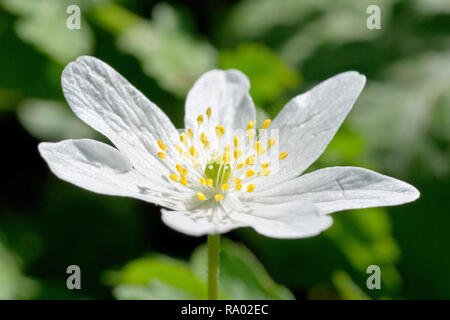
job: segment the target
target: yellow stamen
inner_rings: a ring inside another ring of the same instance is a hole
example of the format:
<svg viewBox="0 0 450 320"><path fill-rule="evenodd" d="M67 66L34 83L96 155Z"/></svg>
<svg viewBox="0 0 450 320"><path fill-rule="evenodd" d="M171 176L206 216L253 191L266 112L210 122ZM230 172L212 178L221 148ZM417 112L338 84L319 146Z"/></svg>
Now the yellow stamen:
<svg viewBox="0 0 450 320"><path fill-rule="evenodd" d="M243 152L243 150L239 148L237 149L235 149L234 152L234 158L237 159L242 156Z"/></svg>
<svg viewBox="0 0 450 320"><path fill-rule="evenodd" d="M211 107L208 107L206 111L206 114L208 118L209 119L211 115L212 111Z"/></svg>
<svg viewBox="0 0 450 320"><path fill-rule="evenodd" d="M266 176L270 174L271 172L271 170L269 169L263 169L260 173L259 171L259 175Z"/></svg>
<svg viewBox="0 0 450 320"><path fill-rule="evenodd" d="M281 160L285 159L288 155L288 152L283 152L279 154L279 159Z"/></svg>
<svg viewBox="0 0 450 320"><path fill-rule="evenodd" d="M162 150L166 150L167 148L167 147L161 140L157 140L158 145Z"/></svg>
<svg viewBox="0 0 450 320"><path fill-rule="evenodd" d="M249 122L247 126L247 130L252 129L254 126L255 122L252 120L250 121Z"/></svg>
<svg viewBox="0 0 450 320"><path fill-rule="evenodd" d="M197 119L197 121L199 125L203 123L203 115L199 115Z"/></svg>
<svg viewBox="0 0 450 320"><path fill-rule="evenodd" d="M223 159L223 163L229 163L232 159L231 153L230 155L228 152L224 152L223 154L222 161Z"/></svg>
<svg viewBox="0 0 450 320"><path fill-rule="evenodd" d="M239 145L239 137L235 136L234 139L234 146L236 149Z"/></svg>
<svg viewBox="0 0 450 320"><path fill-rule="evenodd" d="M271 119L267 119L263 122L262 127L263 129L267 129L270 125L271 123Z"/></svg>
<svg viewBox="0 0 450 320"><path fill-rule="evenodd" d="M254 165L256 163L256 159L255 156L249 156L251 157L247 157L245 161L245 164L248 165Z"/></svg>
<svg viewBox="0 0 450 320"><path fill-rule="evenodd" d="M266 168L269 166L269 162L265 162L261 164L261 168L265 169Z"/></svg>
<svg viewBox="0 0 450 320"><path fill-rule="evenodd" d="M183 150L181 146L177 145L175 147L178 152L181 153L183 152Z"/></svg>
<svg viewBox="0 0 450 320"><path fill-rule="evenodd" d="M194 146L191 146L189 149L189 151L191 155L192 156L194 157L197 153L197 151L196 151Z"/></svg>
<svg viewBox="0 0 450 320"><path fill-rule="evenodd" d="M200 135L200 140L203 144L207 144L208 140L208 137L206 133L204 132L203 131Z"/></svg>
<svg viewBox="0 0 450 320"><path fill-rule="evenodd" d="M242 180L240 178L236 178L235 177L234 182L236 185L241 184Z"/></svg>
<svg viewBox="0 0 450 320"><path fill-rule="evenodd" d="M188 170L185 168L183 168L181 173L183 176L187 176L188 174Z"/></svg>
<svg viewBox="0 0 450 320"><path fill-rule="evenodd" d="M162 152L158 152L157 154L159 158L164 159L165 158L165 154Z"/></svg>
<svg viewBox="0 0 450 320"><path fill-rule="evenodd" d="M237 184L235 187L235 189L239 191L242 187L242 184Z"/></svg>
<svg viewBox="0 0 450 320"><path fill-rule="evenodd" d="M200 178L200 183L203 185L207 184L206 183L206 179L203 177Z"/></svg>
<svg viewBox="0 0 450 320"><path fill-rule="evenodd" d="M267 147L269 149L275 145L276 143L276 139L274 138L272 138L268 140Z"/></svg>
<svg viewBox="0 0 450 320"><path fill-rule="evenodd" d="M222 184L221 188L225 191L226 190L230 187L229 186L227 183L223 183L225 184Z"/></svg>
<svg viewBox="0 0 450 320"><path fill-rule="evenodd" d="M224 126L220 125L219 125L218 126L217 125L215 129L216 135L220 138L223 134L224 136L225 130Z"/></svg>
<svg viewBox="0 0 450 320"><path fill-rule="evenodd" d="M177 175L173 174L171 174L169 175L170 179L172 179L174 181L178 181L178 179Z"/></svg>
<svg viewBox="0 0 450 320"><path fill-rule="evenodd" d="M185 133L183 133L185 132L181 133L179 138L181 143L186 144L187 138Z"/></svg>
<svg viewBox="0 0 450 320"><path fill-rule="evenodd" d="M193 137L193 130L190 128L189 127L187 135L189 139L192 139Z"/></svg>
<svg viewBox="0 0 450 320"><path fill-rule="evenodd" d="M255 171L251 169L252 170L247 171L245 175L246 177L250 177L254 175L255 173Z"/></svg>
<svg viewBox="0 0 450 320"><path fill-rule="evenodd" d="M198 191L197 196L200 201L202 201L206 200L206 196L201 192L199 192Z"/></svg>
<svg viewBox="0 0 450 320"><path fill-rule="evenodd" d="M211 179L207 179L207 186L212 186L213 184L213 180Z"/></svg>
<svg viewBox="0 0 450 320"><path fill-rule="evenodd" d="M251 192L254 191L255 187L254 184L249 184L247 187L247 192Z"/></svg>
<svg viewBox="0 0 450 320"><path fill-rule="evenodd" d="M222 200L223 199L223 195L221 194L217 194L213 197L215 197L216 202L218 202Z"/></svg>
<svg viewBox="0 0 450 320"><path fill-rule="evenodd" d="M246 131L248 138L249 141L253 140L253 139L255 135L255 134L254 130L251 129Z"/></svg>
<svg viewBox="0 0 450 320"><path fill-rule="evenodd" d="M182 185L187 186L188 186L188 181L183 177L181 177L180 180L179 180Z"/></svg>
<svg viewBox="0 0 450 320"><path fill-rule="evenodd" d="M237 169L242 169L244 165L244 162L241 162L237 164Z"/></svg>
<svg viewBox="0 0 450 320"><path fill-rule="evenodd" d="M262 145L260 141L257 141L256 143L255 141L254 148L258 154L263 154L265 151L266 150L262 148Z"/></svg>

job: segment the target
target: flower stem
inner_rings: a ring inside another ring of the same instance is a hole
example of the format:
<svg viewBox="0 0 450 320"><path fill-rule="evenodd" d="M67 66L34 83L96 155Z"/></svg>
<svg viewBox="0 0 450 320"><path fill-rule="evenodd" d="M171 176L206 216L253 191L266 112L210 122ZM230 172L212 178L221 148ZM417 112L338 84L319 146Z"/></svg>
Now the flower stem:
<svg viewBox="0 0 450 320"><path fill-rule="evenodd" d="M207 241L208 249L208 300L218 300L219 296L218 292L219 282L219 265L220 243L220 234L215 234L211 235L208 235Z"/></svg>

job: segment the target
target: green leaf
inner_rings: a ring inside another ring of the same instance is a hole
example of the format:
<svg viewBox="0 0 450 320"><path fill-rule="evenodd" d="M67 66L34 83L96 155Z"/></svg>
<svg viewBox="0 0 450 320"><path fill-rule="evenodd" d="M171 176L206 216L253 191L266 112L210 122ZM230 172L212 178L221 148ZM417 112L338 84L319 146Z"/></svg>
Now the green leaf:
<svg viewBox="0 0 450 320"><path fill-rule="evenodd" d="M353 280L346 272L342 271L337 271L332 274L332 281L334 285L338 291L342 299L347 300L366 300L370 299Z"/></svg>
<svg viewBox="0 0 450 320"><path fill-rule="evenodd" d="M36 293L38 288L36 282L24 276L21 272L21 268L15 256L0 242L0 300L13 299L25 299L33 297Z"/></svg>
<svg viewBox="0 0 450 320"><path fill-rule="evenodd" d="M135 260L129 263L119 272L111 272L107 274L108 283L118 286L113 293L119 298L131 295L137 297L138 293L144 293L142 298L149 297L164 299L177 299L183 296L183 299L205 299L207 295L206 287L206 283L193 274L189 267L185 262L161 255L142 258ZM160 288L164 288L160 297L157 293Z"/></svg>
<svg viewBox="0 0 450 320"><path fill-rule="evenodd" d="M195 250L189 263L160 255L155 255L138 259L131 262L118 271L110 271L105 274L106 282L115 287L112 292L117 299L207 299L207 248L204 244ZM221 240L220 271L220 299L291 299L295 298L286 288L275 283L270 277L262 265L250 251L242 245L236 244L224 238Z"/></svg>
<svg viewBox="0 0 450 320"><path fill-rule="evenodd" d="M379 265L382 270L383 275L382 280L386 289L392 292L398 289L402 281L401 277L395 265L399 258L400 253L398 245L392 236L391 223L390 219L385 209L381 208L373 208L369 209L360 209L356 214L342 214L333 216L335 219L333 227L324 233L339 247L350 263L360 275L365 276L367 267L372 264Z"/></svg>
<svg viewBox="0 0 450 320"><path fill-rule="evenodd" d="M291 89L299 85L300 79L300 75L293 69L288 66L268 47L258 44L243 44L232 50L221 52L219 58L219 67L223 69L235 68L243 72L249 77L251 84L250 93L256 104L259 106L267 104L271 104L286 90Z"/></svg>
<svg viewBox="0 0 450 320"><path fill-rule="evenodd" d="M74 1L34 0L35 1L19 0L2 0L0 3L5 9L19 17L15 25L16 32L23 41L33 44L36 48L61 64L65 64L79 56L91 53L93 42L93 37L91 29L83 19L83 10L81 13L81 29L77 30L72 30L66 27L66 21L69 16L66 12L67 7L73 4Z"/></svg>
<svg viewBox="0 0 450 320"><path fill-rule="evenodd" d="M288 289L275 283L271 278L263 266L251 252L243 245L234 243L222 237L221 242L220 265L220 286L224 293L231 299L294 299L294 297ZM191 258L191 265L194 273L206 280L207 270L207 248L205 244L195 250Z"/></svg>
<svg viewBox="0 0 450 320"><path fill-rule="evenodd" d="M69 139L95 137L95 131L89 127L76 117L67 105L58 101L35 99L30 99L24 101L18 108L18 118L28 132L35 137L41 140L45 140L56 141L64 139Z"/></svg>
<svg viewBox="0 0 450 320"><path fill-rule="evenodd" d="M180 97L184 97L196 79L203 73L215 67L217 54L215 48L207 42L197 40L178 26L176 13L174 9L167 4L160 4L153 9L153 21L149 22L142 20L123 31L119 36L118 41L118 45L121 50L137 58L142 65L144 72L156 80L161 87ZM170 21L167 21L162 18L170 16Z"/></svg>

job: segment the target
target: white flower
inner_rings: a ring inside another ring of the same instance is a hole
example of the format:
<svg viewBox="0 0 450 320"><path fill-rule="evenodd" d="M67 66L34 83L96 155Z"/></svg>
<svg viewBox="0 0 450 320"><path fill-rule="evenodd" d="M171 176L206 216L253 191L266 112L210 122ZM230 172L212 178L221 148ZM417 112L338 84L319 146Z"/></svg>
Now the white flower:
<svg viewBox="0 0 450 320"><path fill-rule="evenodd" d="M342 123L364 86L365 76L352 71L339 74L323 82L309 91L292 99L272 122L265 120L262 130L255 131L255 108L249 93L250 82L244 74L236 70L206 72L194 85L187 97L185 108L185 131L179 133L164 113L111 67L96 58L84 56L67 65L62 75L63 92L74 113L87 124L107 137L117 148L89 139L67 140L56 143L40 143L39 151L55 175L64 180L91 191L103 194L136 198L162 206L162 220L169 226L181 232L196 236L226 232L235 228L249 226L264 235L277 238L300 238L316 235L332 225L331 212L351 209L395 205L413 201L419 197L419 192L411 185L366 169L354 167L330 167L300 176L322 153ZM279 139L270 136L271 129L279 129Z"/></svg>

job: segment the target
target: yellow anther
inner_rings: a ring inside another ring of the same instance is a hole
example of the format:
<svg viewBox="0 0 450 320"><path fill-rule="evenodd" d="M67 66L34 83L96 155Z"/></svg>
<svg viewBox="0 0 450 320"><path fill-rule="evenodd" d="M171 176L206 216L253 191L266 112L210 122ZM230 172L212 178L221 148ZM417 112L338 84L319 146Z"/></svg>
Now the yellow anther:
<svg viewBox="0 0 450 320"><path fill-rule="evenodd" d="M157 140L158 145L162 150L166 150L167 148L167 147L161 140Z"/></svg>
<svg viewBox="0 0 450 320"><path fill-rule="evenodd" d="M247 157L245 161L245 164L248 165L254 165L256 163L256 159L255 156L249 156L251 157Z"/></svg>
<svg viewBox="0 0 450 320"><path fill-rule="evenodd" d="M207 184L206 183L206 179L203 177L200 178L200 183L203 185Z"/></svg>
<svg viewBox="0 0 450 320"><path fill-rule="evenodd" d="M232 159L232 157L230 153L226 152L224 152L222 157L223 163L229 163Z"/></svg>
<svg viewBox="0 0 450 320"><path fill-rule="evenodd" d="M247 171L245 175L246 177L250 177L254 175L255 173L255 171L251 169L252 170Z"/></svg>
<svg viewBox="0 0 450 320"><path fill-rule="evenodd" d="M241 162L237 164L237 169L242 169L244 165L244 162Z"/></svg>
<svg viewBox="0 0 450 320"><path fill-rule="evenodd" d="M229 187L230 186L226 183L225 183L221 185L221 187L224 191L228 189Z"/></svg>
<svg viewBox="0 0 450 320"><path fill-rule="evenodd" d="M188 181L185 179L187 178L181 177L180 180L179 180L182 185L187 186L188 186Z"/></svg>
<svg viewBox="0 0 450 320"><path fill-rule="evenodd" d="M179 173L181 173L183 169L182 165L180 164L176 164L176 168Z"/></svg>
<svg viewBox="0 0 450 320"><path fill-rule="evenodd" d="M242 180L239 178L235 178L234 181L235 184L237 185L242 183Z"/></svg>
<svg viewBox="0 0 450 320"><path fill-rule="evenodd" d="M254 184L249 184L247 187L247 192L251 192L254 191L255 187Z"/></svg>
<svg viewBox="0 0 450 320"><path fill-rule="evenodd" d="M231 151L231 147L232 149L231 145L226 145L224 149L224 152L230 153Z"/></svg>
<svg viewBox="0 0 450 320"><path fill-rule="evenodd" d="M266 168L267 169L263 169L260 173L259 171L259 175L266 176L270 174L271 172L271 170Z"/></svg>
<svg viewBox="0 0 450 320"><path fill-rule="evenodd" d="M252 120L250 121L249 122L247 126L247 130L252 129L254 126L255 122Z"/></svg>
<svg viewBox="0 0 450 320"><path fill-rule="evenodd" d="M281 160L285 159L288 155L288 152L283 152L279 154L279 159Z"/></svg>
<svg viewBox="0 0 450 320"><path fill-rule="evenodd" d="M239 145L239 137L235 136L234 139L234 146L236 149Z"/></svg>
<svg viewBox="0 0 450 320"><path fill-rule="evenodd" d="M184 156L186 160L189 160L189 154L186 152L184 152Z"/></svg>
<svg viewBox="0 0 450 320"><path fill-rule="evenodd" d="M242 184L236 184L235 189L239 191L242 187Z"/></svg>
<svg viewBox="0 0 450 320"><path fill-rule="evenodd" d="M213 184L213 180L211 179L207 179L207 186L212 186Z"/></svg>
<svg viewBox="0 0 450 320"><path fill-rule="evenodd" d="M208 137L206 133L204 132L203 131L200 135L200 140L203 144L207 144L208 140Z"/></svg>
<svg viewBox="0 0 450 320"><path fill-rule="evenodd" d="M194 146L191 146L189 149L189 153L192 154L190 155L194 157L197 153L197 152Z"/></svg>
<svg viewBox="0 0 450 320"><path fill-rule="evenodd" d="M223 199L223 195L221 194L217 194L213 197L215 197L216 202L218 202L222 200Z"/></svg>
<svg viewBox="0 0 450 320"><path fill-rule="evenodd" d="M178 152L181 153L183 152L183 148L181 146L177 145L175 147Z"/></svg>
<svg viewBox="0 0 450 320"><path fill-rule="evenodd" d="M181 143L186 144L187 138L185 133L184 132L180 134L179 138Z"/></svg>
<svg viewBox="0 0 450 320"><path fill-rule="evenodd" d="M170 174L169 176L171 180L172 179L174 181L178 181L178 176L174 174Z"/></svg>
<svg viewBox="0 0 450 320"><path fill-rule="evenodd" d="M223 135L224 135L225 131L225 130L224 126L220 125L218 125L217 127L216 125L215 131L217 136L220 137Z"/></svg>
<svg viewBox="0 0 450 320"><path fill-rule="evenodd" d="M271 123L271 119L266 119L262 124L262 128L265 129L267 129L269 127Z"/></svg>
<svg viewBox="0 0 450 320"><path fill-rule="evenodd" d="M268 148L270 149L272 147L276 144L276 139L274 138L272 138L268 140L267 147Z"/></svg>
<svg viewBox="0 0 450 320"><path fill-rule="evenodd" d="M255 141L254 148L258 154L261 154L263 149L262 146L261 142L259 141L257 141L256 143Z"/></svg>
<svg viewBox="0 0 450 320"><path fill-rule="evenodd" d="M157 154L159 158L164 159L165 158L165 154L162 152L158 152Z"/></svg>
<svg viewBox="0 0 450 320"><path fill-rule="evenodd" d="M239 148L237 149L235 149L234 152L234 158L237 159L242 156L243 152L243 150Z"/></svg>
<svg viewBox="0 0 450 320"><path fill-rule="evenodd" d="M211 116L212 111L211 107L208 107L206 111L206 116L207 114L208 120Z"/></svg>
<svg viewBox="0 0 450 320"><path fill-rule="evenodd" d="M181 173L183 176L187 176L188 174L188 169L184 168L183 168Z"/></svg>
<svg viewBox="0 0 450 320"><path fill-rule="evenodd" d="M269 166L269 162L265 162L261 164L261 168L265 169L266 168Z"/></svg>
<svg viewBox="0 0 450 320"><path fill-rule="evenodd" d="M246 131L247 135L249 141L253 140L253 139L255 135L255 134L254 130L251 129Z"/></svg>
<svg viewBox="0 0 450 320"><path fill-rule="evenodd" d="M200 115L197 117L197 121L199 125L203 123L203 115Z"/></svg>
<svg viewBox="0 0 450 320"><path fill-rule="evenodd" d="M187 135L189 139L192 139L193 138L193 134L194 134L192 129L190 128L189 127Z"/></svg>
<svg viewBox="0 0 450 320"><path fill-rule="evenodd" d="M206 196L201 192L199 192L198 191L197 196L200 201L202 201L206 200Z"/></svg>

